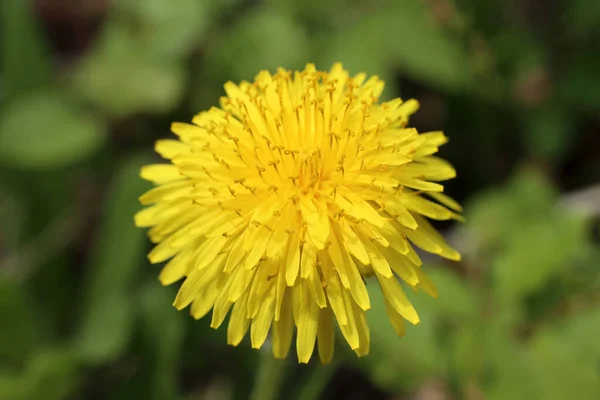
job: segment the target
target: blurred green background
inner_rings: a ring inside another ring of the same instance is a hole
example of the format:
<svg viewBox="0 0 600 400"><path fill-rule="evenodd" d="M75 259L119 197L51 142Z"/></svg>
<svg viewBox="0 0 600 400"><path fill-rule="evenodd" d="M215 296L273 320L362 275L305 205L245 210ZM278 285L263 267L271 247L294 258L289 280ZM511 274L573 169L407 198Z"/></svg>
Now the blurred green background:
<svg viewBox="0 0 600 400"><path fill-rule="evenodd" d="M307 399L483 400L506 399L600 399L600 73L600 2L596 0L303 0L1 0L0 15L0 400L121 399ZM170 306L178 286L162 288L156 279L161 266L150 266L145 258L150 245L143 230L134 228L132 216L140 208L136 198L149 186L138 178L139 166L158 159L152 149L154 140L168 136L171 120L188 121L194 113L217 103L224 81L250 79L261 69L302 68L307 61L325 70L339 60L353 73L377 74L387 81L385 97L419 98L422 107L411 122L422 131L444 129L451 140L440 153L457 167L459 177L447 185L447 191L466 205L467 225L437 224L464 256L462 263L447 263L431 256L425 266L441 291L440 299L411 296L423 321L399 340L386 319L377 285L370 285L373 307L369 314L373 354L360 360L340 344L333 365L298 365L292 351L287 361L273 361L268 350L256 352L245 342L238 349L226 346L226 329L210 330L208 320L197 321Z"/></svg>

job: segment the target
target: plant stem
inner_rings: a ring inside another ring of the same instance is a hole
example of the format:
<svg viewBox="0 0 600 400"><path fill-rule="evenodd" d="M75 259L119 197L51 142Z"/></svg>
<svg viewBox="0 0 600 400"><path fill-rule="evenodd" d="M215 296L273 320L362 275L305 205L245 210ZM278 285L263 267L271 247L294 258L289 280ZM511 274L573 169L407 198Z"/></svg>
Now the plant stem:
<svg viewBox="0 0 600 400"><path fill-rule="evenodd" d="M285 375L285 368L286 364L285 360L276 360L268 350L262 350L258 371L257 371L254 382L254 386L249 400L276 400L278 397L279 391Z"/></svg>

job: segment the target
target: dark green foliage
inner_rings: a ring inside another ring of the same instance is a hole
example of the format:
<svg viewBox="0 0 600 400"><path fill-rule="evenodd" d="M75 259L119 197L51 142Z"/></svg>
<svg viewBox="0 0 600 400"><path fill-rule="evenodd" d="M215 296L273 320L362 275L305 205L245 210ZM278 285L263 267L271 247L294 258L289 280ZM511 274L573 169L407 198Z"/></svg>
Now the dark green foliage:
<svg viewBox="0 0 600 400"><path fill-rule="evenodd" d="M0 9L0 400L125 399L228 399L269 398L309 400L344 397L335 393L379 391L380 398L427 398L427 393L461 399L600 399L600 303L600 248L597 241L598 192L585 195L583 203L565 200L571 192L600 182L600 56L600 2L591 0L565 2L480 0L124 0L120 1L1 0ZM417 98L422 105L412 122L422 131L443 129L451 140L441 153L457 167L458 179L448 183L447 192L465 203L467 225L439 225L464 255L461 263L446 263L430 256L423 267L440 289L440 299L409 293L422 320L399 339L390 326L377 284L370 282L371 355L358 360L339 339L334 364L297 366L293 347L287 362L276 362L249 347L247 340L237 348L226 346L226 327L216 331L171 306L178 287L162 288L157 279L160 268L147 263L148 241L144 231L133 226L139 196L150 186L139 178L139 166L159 159L152 151L154 140L168 136L171 120L188 120L198 111L217 104L224 81L251 80L260 69L300 68L309 61L325 70L339 60L351 71L379 75L388 83L383 97ZM279 378L279 390L260 390ZM350 371L357 371L366 380L352 382Z"/></svg>

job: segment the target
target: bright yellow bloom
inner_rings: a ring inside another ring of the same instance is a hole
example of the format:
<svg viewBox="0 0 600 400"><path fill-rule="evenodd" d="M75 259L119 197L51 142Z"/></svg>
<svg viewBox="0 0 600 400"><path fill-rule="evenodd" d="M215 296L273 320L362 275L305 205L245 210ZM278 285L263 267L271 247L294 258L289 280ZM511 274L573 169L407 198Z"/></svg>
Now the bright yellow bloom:
<svg viewBox="0 0 600 400"><path fill-rule="evenodd" d="M262 70L253 83L225 83L226 96L221 98L221 106L194 116L193 124L173 123L172 130L179 138L157 141L155 150L172 163L145 166L140 176L158 185L140 198L141 204L152 205L135 215L139 227L150 227L149 236L157 245L148 256L153 264L169 260L159 276L164 286L185 278L173 305L181 310L191 304L191 316L201 318L212 309L212 328L220 327L229 311L228 343L237 346L250 328L251 347L261 348L270 330L274 356L286 357L296 328L296 345L299 362L309 362L316 342L321 361L327 363L333 356L336 321L351 348L361 357L369 352L370 338L365 312L371 307L364 279L374 274L384 292L389 319L400 336L404 331L403 318L416 325L420 321L397 278L414 288L436 296L435 288L420 269L421 262L412 245L457 261L460 257L425 219L460 219L460 206L442 193L443 186L435 182L455 177L455 170L447 162L432 156L447 139L442 132L420 133L407 127L408 117L418 109L418 102L397 99L382 103L377 102L385 84L375 76L365 81L365 73L351 78L339 63L328 72L319 72L309 63L301 73L280 69L274 76Z"/></svg>

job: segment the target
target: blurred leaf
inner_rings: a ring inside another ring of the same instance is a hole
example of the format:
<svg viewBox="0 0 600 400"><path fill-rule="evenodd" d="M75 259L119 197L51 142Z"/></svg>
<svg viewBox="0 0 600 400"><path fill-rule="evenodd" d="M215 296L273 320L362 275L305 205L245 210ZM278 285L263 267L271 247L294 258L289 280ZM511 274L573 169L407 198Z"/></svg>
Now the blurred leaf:
<svg viewBox="0 0 600 400"><path fill-rule="evenodd" d="M337 369L338 369L339 364L334 357L333 363L326 365L316 365L312 370L306 382L302 385L300 389L296 391L297 395L293 397L298 400L318 400L323 398L323 394Z"/></svg>
<svg viewBox="0 0 600 400"><path fill-rule="evenodd" d="M575 314L563 319L554 327L547 329L548 333L561 342L570 344L569 352L575 356L582 362L588 361L592 363L597 363L600 359L600 342L598 339L598 332L600 332L600 308L594 307Z"/></svg>
<svg viewBox="0 0 600 400"><path fill-rule="evenodd" d="M132 299L122 295L108 293L101 301L94 302L84 310L84 322L78 335L76 344L79 355L83 362L94 364L100 364L114 361L119 357L126 347L134 327L135 318L135 310L133 306Z"/></svg>
<svg viewBox="0 0 600 400"><path fill-rule="evenodd" d="M434 299L423 293L415 301L420 304L427 303L427 309L432 311L449 320L478 318L479 312L479 300L466 280L447 268L443 267L433 268L429 265L424 266L425 272L438 289L439 293L439 299Z"/></svg>
<svg viewBox="0 0 600 400"><path fill-rule="evenodd" d="M600 68L600 55L596 52L586 52L582 54L576 54L568 68L557 83L557 92L560 97L571 103L575 110L580 111L580 110L597 112L600 108L600 76L597 72Z"/></svg>
<svg viewBox="0 0 600 400"><path fill-rule="evenodd" d="M554 215L552 218L550 214L546 220L535 223L525 222L508 237L506 245L502 251L493 262L495 283L495 288L498 298L506 302L516 298L522 298L539 290L558 270L569 266L569 257L573 256L585 242L587 224L585 220L575 217Z"/></svg>
<svg viewBox="0 0 600 400"><path fill-rule="evenodd" d="M554 188L540 172L530 168L521 168L504 187L489 190L478 195L465 207L470 228L475 234L474 238L479 246L486 247L490 245L497 246L506 239L511 237L512 232L519 228L523 224L542 219L546 219L552 212L556 195Z"/></svg>
<svg viewBox="0 0 600 400"><path fill-rule="evenodd" d="M432 24L422 4L416 0L409 0L393 3L387 8L362 15L358 23L346 24L332 34L323 34L317 38L318 60L325 66L339 60L356 72L363 71L380 74L390 82L389 75L390 66L399 66L403 72L413 78L443 89L456 90L464 86L468 72L467 55L459 42Z"/></svg>
<svg viewBox="0 0 600 400"><path fill-rule="evenodd" d="M179 0L176 7L172 6L170 0L128 0L119 3L129 14L137 17L136 31L137 47L142 48L144 53L150 54L158 59L162 58L171 59L184 56L201 43L207 31L213 15L213 2L208 0L203 1L193 0Z"/></svg>
<svg viewBox="0 0 600 400"><path fill-rule="evenodd" d="M35 354L20 374L14 372L0 371L0 399L5 400L63 400L69 397L79 384L79 373L78 366L72 353L67 349L46 349Z"/></svg>
<svg viewBox="0 0 600 400"><path fill-rule="evenodd" d="M174 295L173 291L162 287L157 282L146 287L141 296L141 305L143 328L143 333L153 354L155 365L152 382L154 398L158 400L178 399L178 380L180 360L179 360L184 338L185 328L182 318L188 316L179 312L172 306Z"/></svg>
<svg viewBox="0 0 600 400"><path fill-rule="evenodd" d="M33 353L41 343L43 330L41 329L40 322L37 317L35 305L23 286L18 282L4 277L0 274L0 317L3 326L0 330L0 358L7 358L16 361L23 360Z"/></svg>
<svg viewBox="0 0 600 400"><path fill-rule="evenodd" d="M372 29L381 28L379 39L385 43L391 58L396 63L410 76L423 81L431 85L450 90L458 90L464 87L468 74L468 56L462 43L448 32L444 32L440 26L436 26L426 11L423 2L416 0L408 0L391 3L389 9L381 11L372 18Z"/></svg>
<svg viewBox="0 0 600 400"><path fill-rule="evenodd" d="M485 387L486 399L491 400L527 400L540 398L531 379L531 370L523 346L511 340L508 327L500 321L493 321L487 325L483 334L485 338L485 356L488 363L491 375L488 379L489 384Z"/></svg>
<svg viewBox="0 0 600 400"><path fill-rule="evenodd" d="M140 167L148 162L146 155L136 155L123 163L113 181L88 270L83 312L83 320L81 336L77 338L79 347L87 361L94 363L101 363L114 359L124 350L132 330L134 315L132 294L138 269L143 264L145 245L145 233L134 226L132 217L140 207L137 199L150 186L138 176Z"/></svg>
<svg viewBox="0 0 600 400"><path fill-rule="evenodd" d="M595 28L597 30L600 24L600 2L587 0L573 0L565 4L567 5L566 20L566 25L569 32L569 38L574 37L571 35L583 36L592 33Z"/></svg>
<svg viewBox="0 0 600 400"><path fill-rule="evenodd" d="M73 73L72 82L75 93L97 106L104 112L113 117L122 117L140 112L163 113L175 107L183 94L186 75L180 61L164 57L155 57L151 47L144 48L140 46L134 32L118 18L107 22L96 47L81 63Z"/></svg>
<svg viewBox="0 0 600 400"><path fill-rule="evenodd" d="M483 348L481 330L482 317L481 300L470 285L468 280L445 267L434 268L430 265L424 265L425 272L439 290L439 298L435 299L423 293L413 300L415 307L423 318L431 319L435 316L436 325L435 330L440 362L447 357L448 361L445 365L447 374L458 378L460 382L466 384L478 376L484 365ZM413 334L419 334L420 324Z"/></svg>
<svg viewBox="0 0 600 400"><path fill-rule="evenodd" d="M224 34L220 39L212 43L206 58L208 72L209 76L224 80L231 80L236 82L244 79L250 80L262 70L268 70L274 72L277 67L281 67L295 69L303 67L305 63L309 62L309 43L307 33L304 28L288 16L266 8L257 8L235 22Z"/></svg>
<svg viewBox="0 0 600 400"><path fill-rule="evenodd" d="M167 62L155 64L143 61L143 57L135 54L124 54L120 55L106 54L86 62L78 72L76 80L76 90L81 95L98 106L109 115L115 117L122 117L140 112L161 113L168 111L176 106L183 92L184 74L179 66Z"/></svg>
<svg viewBox="0 0 600 400"><path fill-rule="evenodd" d="M0 236L2 239L2 253L10 252L14 250L22 239L22 234L28 215L29 198L28 200L8 187L0 186L0 221L4 221L0 226Z"/></svg>
<svg viewBox="0 0 600 400"><path fill-rule="evenodd" d="M466 321L461 321L461 324L456 331L448 335L447 347L450 361L448 369L452 375L456 377L462 386L464 387L473 382L479 382L482 376L486 363L486 359L483 342L485 338L482 334L482 330L481 323L470 323Z"/></svg>
<svg viewBox="0 0 600 400"><path fill-rule="evenodd" d="M0 100L5 96L10 99L17 94L43 86L49 82L51 71L51 62L49 56L49 52L40 28L32 10L33 2L20 0L3 0L0 5L0 24L1 50L0 57L2 61L0 70L5 93L0 94Z"/></svg>
<svg viewBox="0 0 600 400"><path fill-rule="evenodd" d="M387 51L384 44L380 39L378 30L373 28L372 24L365 20L344 30L336 31L333 35L329 32L323 33L315 39L316 49L315 54L317 65L320 69L329 70L334 63L341 62L351 75L363 73L370 75L376 75L386 82L386 87L382 97L384 101L398 96L394 82Z"/></svg>
<svg viewBox="0 0 600 400"><path fill-rule="evenodd" d="M304 19L310 21L318 21L324 24L338 20L344 21L344 17L353 12L355 8L361 7L359 3L352 4L352 0L332 0L328 1L314 0L297 1L295 0L265 0L268 6L290 14L295 17Z"/></svg>
<svg viewBox="0 0 600 400"><path fill-rule="evenodd" d="M386 312L383 295L378 284L373 282L367 287L371 298L371 309L366 313L370 328L371 336L371 351L369 356L360 360L360 365L368 369L371 379L380 387L391 390L412 390L419 386L427 377L439 374L443 370L442 355L436 341L435 325L437 320L432 309L428 308L429 303L412 300L420 316L421 322L414 328L409 322L405 322L407 334L403 337L398 337L392 327ZM426 295L421 294L419 300Z"/></svg>
<svg viewBox="0 0 600 400"><path fill-rule="evenodd" d="M2 113L0 117L0 157L3 163L25 168L56 168L75 163L88 157L99 149L105 140L102 124L97 120L77 108L59 93L54 91L41 91L34 94L23 96L10 104Z"/></svg>
<svg viewBox="0 0 600 400"><path fill-rule="evenodd" d="M595 358L585 358L572 350L577 343L543 334L535 339L529 354L530 365L534 380L539 393L539 398L546 400L562 400L568 398L575 398L579 400L592 400L600 398L600 377L598 373L598 364L600 360L600 354L596 353Z"/></svg>
<svg viewBox="0 0 600 400"><path fill-rule="evenodd" d="M556 164L564 158L577 134L572 128L570 117L559 107L548 107L532 115L528 122L527 134L524 136L525 144L529 154L540 157Z"/></svg>

